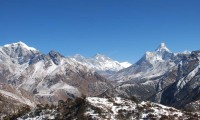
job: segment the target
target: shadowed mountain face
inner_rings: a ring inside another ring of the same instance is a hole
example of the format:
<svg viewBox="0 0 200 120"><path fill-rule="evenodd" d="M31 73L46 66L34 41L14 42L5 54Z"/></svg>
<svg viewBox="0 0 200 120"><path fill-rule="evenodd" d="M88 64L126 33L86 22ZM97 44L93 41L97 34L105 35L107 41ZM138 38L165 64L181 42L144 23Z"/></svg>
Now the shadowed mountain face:
<svg viewBox="0 0 200 120"><path fill-rule="evenodd" d="M185 105L198 100L200 99L200 51L193 51L189 56L185 56L179 64L177 68L176 67L177 74L176 81L164 90L162 92L161 97L161 101L159 101L163 104L173 106L180 108L184 107Z"/></svg>

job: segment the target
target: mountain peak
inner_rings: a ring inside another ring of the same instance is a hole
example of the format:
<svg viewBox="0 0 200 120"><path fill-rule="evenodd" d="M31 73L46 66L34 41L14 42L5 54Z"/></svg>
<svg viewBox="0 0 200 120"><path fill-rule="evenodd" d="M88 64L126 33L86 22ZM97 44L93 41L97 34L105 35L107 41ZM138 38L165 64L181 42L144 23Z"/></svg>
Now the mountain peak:
<svg viewBox="0 0 200 120"><path fill-rule="evenodd" d="M145 62L146 60L150 62L152 65L157 64L158 61L163 62L163 61L171 59L172 54L168 48L167 48L165 43L161 43L157 48L155 51L156 52L151 52L147 51L144 56L144 58ZM142 59L143 61L143 58Z"/></svg>
<svg viewBox="0 0 200 120"><path fill-rule="evenodd" d="M72 57L75 58L82 58L80 59L86 58L80 54L76 54Z"/></svg>
<svg viewBox="0 0 200 120"><path fill-rule="evenodd" d="M170 52L170 51L167 47L165 43L161 43L157 48L156 51L158 52L167 51L165 52Z"/></svg>
<svg viewBox="0 0 200 120"><path fill-rule="evenodd" d="M102 61L107 60L109 59L110 61L110 58L102 54L97 53L96 56L95 54L93 58L97 60L104 60Z"/></svg>
<svg viewBox="0 0 200 120"><path fill-rule="evenodd" d="M78 61L85 61L83 60L88 59L86 58L80 54L75 54L75 55L70 58L72 58Z"/></svg>
<svg viewBox="0 0 200 120"><path fill-rule="evenodd" d="M94 55L94 57L103 57L101 56L105 57L105 55L97 53L97 54Z"/></svg>
<svg viewBox="0 0 200 120"><path fill-rule="evenodd" d="M32 47L30 47L21 41L20 41L16 43L7 44L3 46L6 47L22 47L28 50L34 51L38 51L34 48Z"/></svg>

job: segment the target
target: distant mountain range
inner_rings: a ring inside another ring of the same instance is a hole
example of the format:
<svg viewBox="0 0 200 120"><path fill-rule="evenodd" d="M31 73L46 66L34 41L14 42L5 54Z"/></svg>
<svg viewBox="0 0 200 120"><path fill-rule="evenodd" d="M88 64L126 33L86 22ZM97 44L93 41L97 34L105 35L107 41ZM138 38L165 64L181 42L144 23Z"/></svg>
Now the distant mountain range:
<svg viewBox="0 0 200 120"><path fill-rule="evenodd" d="M106 55L97 54L94 56L90 58L86 58L78 54L77 54L72 57L69 58L83 65L88 67L90 69L94 70L100 74L104 76L110 76L115 73L122 69L126 68L130 66L131 66L131 64L127 62L121 62L121 63L117 61L115 61L110 58L105 56Z"/></svg>
<svg viewBox="0 0 200 120"><path fill-rule="evenodd" d="M174 53L169 50L164 43L161 43L155 51L151 52L146 52L142 58L134 64L126 62L121 63L103 55L97 54L89 59L77 54L71 57L66 57L55 51L51 51L47 54L43 54L38 50L32 47L27 46L24 42L19 42L5 45L0 48L0 105L2 106L0 110L0 116L4 116L15 112L17 108L26 108L27 106L33 108L38 104L56 104L60 100L74 99L81 96L92 97L100 97L95 99L103 100L101 97L111 98L119 97L130 98L134 97L135 98L142 101L150 101L182 109L184 109L189 106L195 111L200 111L200 105L198 104L200 99L200 51L194 51L192 52L186 51L182 53ZM86 98L91 102L91 98Z"/></svg>

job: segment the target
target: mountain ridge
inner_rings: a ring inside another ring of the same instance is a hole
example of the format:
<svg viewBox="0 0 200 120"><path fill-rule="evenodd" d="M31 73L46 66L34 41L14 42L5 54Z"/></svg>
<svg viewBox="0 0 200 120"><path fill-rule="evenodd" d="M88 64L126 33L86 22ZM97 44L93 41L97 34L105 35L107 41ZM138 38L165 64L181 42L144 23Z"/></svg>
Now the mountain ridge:
<svg viewBox="0 0 200 120"><path fill-rule="evenodd" d="M104 96L111 95L129 97L134 96L141 100L148 100L166 105L175 107L179 109L184 108L186 104L196 101L200 99L200 90L198 86L200 85L199 79L200 67L199 69L200 61L200 57L199 50L190 52L178 53L172 53L165 45L161 44L154 52L148 52L136 63L129 67L119 71L109 78L112 81L116 82L115 89L111 89L102 95ZM197 107L198 109L198 104Z"/></svg>
<svg viewBox="0 0 200 120"><path fill-rule="evenodd" d="M36 50L31 47L29 48L25 43L19 42L18 43L8 44L0 48L1 53L0 54L0 71L1 69L0 76L0 82L7 86L11 86L17 89L21 89L26 91L33 95L35 100L41 102L39 101L48 102L52 102L56 101L60 99L65 99L69 97L71 98L81 96L81 94L94 96L99 94L107 88L108 86L106 79L94 71L91 70L85 66L77 62L65 57L59 53L55 51L51 51L47 54L44 54ZM5 90L7 89L2 89Z"/></svg>
<svg viewBox="0 0 200 120"><path fill-rule="evenodd" d="M46 54L44 54L34 48L28 47L25 43L19 42L17 43L8 44L0 47L0 95L3 99L3 101L14 109L16 107L24 107L28 106L33 108L37 104L55 104L60 100L75 99L82 96L91 97L100 97L94 99L98 99L105 100L101 97L106 97L113 98L117 97L128 98L136 98L142 101L147 101L146 100L182 109L186 107L186 105L192 106L199 108L197 102L200 98L199 80L200 70L200 51L177 53L171 52L164 43L161 43L155 51L151 52L146 52L141 59L134 64L124 69L120 64L124 64L113 60L105 55L97 54L90 58L86 58L83 56L78 54L73 57L66 57L59 53L53 50ZM16 100L16 104L11 102ZM7 100L12 103L6 103ZM5 110L6 106L2 108Z"/></svg>
<svg viewBox="0 0 200 120"><path fill-rule="evenodd" d="M98 72L100 74L107 77L108 76L110 76L116 72L120 70L128 67L132 65L131 64L127 62L121 62L121 63L117 61L113 60L110 58L104 55L98 53L92 57L88 58L86 58L83 56L79 54L73 55L75 56L69 57L69 58L85 66L86 66L91 69Z"/></svg>
<svg viewBox="0 0 200 120"><path fill-rule="evenodd" d="M79 54L74 54L76 55L69 57L71 56L66 56L66 57L78 62L83 65L87 66L91 69L97 71L104 72L102 71L107 71L116 72L124 68L126 68L130 66L131 64L128 62L121 62L121 63L117 61L113 60L110 58L102 54L101 54L98 53L93 56L89 58L85 58L85 57ZM44 54L40 52L40 51L32 47L30 47L21 41L18 42L5 45L0 48L6 49L5 48L11 51L11 49L17 49L13 51L19 50L18 51L23 48L25 51L29 51L31 53L37 53ZM56 50L52 50L48 53L51 57L54 54L56 54L61 57L65 57L65 56L60 54L61 53L54 51ZM24 53L18 53L21 55ZM55 62L59 62L55 60L54 62ZM17 53L12 53L15 54ZM10 55L13 56L15 55ZM18 57L20 56L15 56ZM32 55L31 57L33 57ZM57 64L59 63L55 63ZM95 65L96 64L98 65ZM111 64L113 65L110 65Z"/></svg>
<svg viewBox="0 0 200 120"><path fill-rule="evenodd" d="M143 56L141 59L139 59L136 63L131 66L120 71L111 76L109 79L117 81L119 80L123 81L121 82L133 79L137 79L150 78L157 77L163 74L178 63L179 60L180 62L181 57L178 56L181 56L183 54L189 54L187 53L173 53L167 48L165 43L161 43L155 50L156 51L151 52L147 51ZM157 69L159 70L156 70Z"/></svg>

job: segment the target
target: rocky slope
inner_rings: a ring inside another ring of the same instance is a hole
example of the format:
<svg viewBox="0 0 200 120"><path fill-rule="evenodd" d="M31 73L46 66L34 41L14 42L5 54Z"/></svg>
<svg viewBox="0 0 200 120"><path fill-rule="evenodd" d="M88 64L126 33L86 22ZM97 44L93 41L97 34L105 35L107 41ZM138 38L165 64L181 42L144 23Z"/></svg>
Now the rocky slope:
<svg viewBox="0 0 200 120"><path fill-rule="evenodd" d="M6 119L4 118L9 116L7 115L15 115L17 113L21 115L25 114L26 112L30 111L32 105L34 105L34 103L31 103L28 99L21 96L22 95L17 95L10 92L4 91L1 90L0 93L0 119L2 120Z"/></svg>

